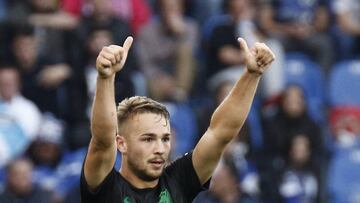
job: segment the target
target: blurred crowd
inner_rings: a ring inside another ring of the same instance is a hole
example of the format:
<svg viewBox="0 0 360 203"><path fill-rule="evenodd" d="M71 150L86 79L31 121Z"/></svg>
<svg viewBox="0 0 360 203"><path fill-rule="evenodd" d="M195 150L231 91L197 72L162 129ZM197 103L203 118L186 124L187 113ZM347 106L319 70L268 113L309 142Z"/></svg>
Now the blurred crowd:
<svg viewBox="0 0 360 203"><path fill-rule="evenodd" d="M79 176L90 138L89 124L91 105L95 90L97 72L95 66L96 58L102 47L112 44L121 45L130 34L135 40L124 69L115 77L116 102L134 95L145 95L164 103L170 112L173 138L172 159L192 149L201 136L206 130L213 111L224 99L244 69L242 52L236 38L243 37L251 47L257 41L266 43L276 55L276 60L264 75L245 126L227 149L213 176L209 191L201 193L193 202L202 203L313 203L317 202L344 203L360 203L360 0L0 0L0 203L79 203Z"/></svg>

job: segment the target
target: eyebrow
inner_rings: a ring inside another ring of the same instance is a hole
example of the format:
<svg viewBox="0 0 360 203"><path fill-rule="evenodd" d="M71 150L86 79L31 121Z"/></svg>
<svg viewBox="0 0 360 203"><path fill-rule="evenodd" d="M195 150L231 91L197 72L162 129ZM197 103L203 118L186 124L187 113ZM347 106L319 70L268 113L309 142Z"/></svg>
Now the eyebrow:
<svg viewBox="0 0 360 203"><path fill-rule="evenodd" d="M141 134L140 137L154 137L158 136L154 133L143 133L145 134ZM167 137L171 135L170 133L164 133L166 134L162 134L162 136L167 136Z"/></svg>

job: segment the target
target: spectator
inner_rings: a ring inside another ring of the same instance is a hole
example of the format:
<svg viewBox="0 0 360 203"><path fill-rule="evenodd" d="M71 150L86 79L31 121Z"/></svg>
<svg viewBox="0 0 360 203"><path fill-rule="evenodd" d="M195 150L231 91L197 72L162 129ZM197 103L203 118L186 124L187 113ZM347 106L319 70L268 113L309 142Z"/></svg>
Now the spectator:
<svg viewBox="0 0 360 203"><path fill-rule="evenodd" d="M269 35L280 39L286 51L300 51L307 54L311 57L314 57L315 61L321 65L326 71L331 67L335 55L332 42L327 32L329 25L329 15L327 6L325 1L319 0L310 1L304 0L299 0L295 1L291 0L286 0L282 1L276 0L264 0L261 7L259 19L259 23L262 29Z"/></svg>
<svg viewBox="0 0 360 203"><path fill-rule="evenodd" d="M311 162L311 152L312 154L311 144L308 136L299 134L299 135L294 136L290 143L288 154L288 164L287 168L283 174L281 185L279 190L284 203L296 203L300 202L305 203L314 203L319 201L319 186L320 186L316 169L312 167Z"/></svg>
<svg viewBox="0 0 360 203"><path fill-rule="evenodd" d="M0 67L0 99L1 105L5 109L0 113L6 114L13 118L17 122L18 122L25 134L28 139L31 140L35 137L38 132L40 126L41 120L41 116L40 112L35 104L31 101L23 97L20 92L21 79L18 70L14 67L10 66Z"/></svg>
<svg viewBox="0 0 360 203"><path fill-rule="evenodd" d="M20 80L18 72L16 69L10 66L5 66L0 68L0 115L1 119L0 128L0 168L13 158L22 154L34 138L41 124L41 115L35 104L23 97L20 93Z"/></svg>
<svg viewBox="0 0 360 203"><path fill-rule="evenodd" d="M30 146L27 154L34 164L34 183L47 190L52 191L54 199L58 202L62 202L70 191L79 184L80 171L86 151L84 148L74 151L67 151L64 145L64 125L58 120L48 115L45 115L38 136Z"/></svg>
<svg viewBox="0 0 360 203"><path fill-rule="evenodd" d="M306 105L304 92L299 86L293 85L289 85L285 90L282 96L280 107L274 115L266 119L265 124L265 138L266 148L269 155L283 163L286 159L287 155L287 144L296 134L303 134L307 135L310 142L310 149L313 150L311 160L320 160L323 151L322 144L322 135L319 126L308 116ZM282 168L283 166L279 165L278 167Z"/></svg>
<svg viewBox="0 0 360 203"><path fill-rule="evenodd" d="M196 203L200 203L204 202L209 203L254 203L260 202L258 200L253 198L247 194L242 192L238 181L239 179L236 168L233 162L229 159L224 158L226 160L221 161L216 168L211 181L209 190L200 194L194 201Z"/></svg>
<svg viewBox="0 0 360 203"><path fill-rule="evenodd" d="M277 58L270 69L264 76L262 87L262 92L265 98L269 98L278 96L284 87L283 69L284 55L282 45L277 41L262 34L256 25L256 18L255 11L257 6L254 2L247 0L224 0L225 16L228 19L215 24L208 40L205 45L207 49L207 77L209 78L222 71L228 68L232 68L241 69L243 63L242 54L238 44L237 38L242 37L249 42L249 46L253 46L256 41L265 41L274 52ZM224 18L224 16L217 16L217 18Z"/></svg>
<svg viewBox="0 0 360 203"><path fill-rule="evenodd" d="M77 77L81 80L86 79L82 76L88 75L87 70L91 70L90 67L94 67L97 55L103 46L110 42L114 44L122 44L126 37L132 34L130 27L126 22L116 17L112 11L113 8L111 2L107 0L91 0L88 5L93 8L91 12L85 13L80 22L80 25L76 31L73 41L74 40L73 49L86 54L75 59L80 61L75 65L81 67L77 72ZM134 84L131 83L132 76L138 69L137 61L134 52L130 51L127 62L125 66L123 74L116 77L116 86L126 83L127 87L131 87L129 91L125 90L116 93L116 101L120 101L126 97L133 96L134 92ZM87 66L86 70L83 69ZM121 91L122 89L116 88Z"/></svg>
<svg viewBox="0 0 360 203"><path fill-rule="evenodd" d="M66 31L74 29L78 24L78 18L68 13L61 11L56 0L32 0L28 1L19 1L11 8L9 16L9 22L15 26L23 26L29 24L35 28L34 36L35 36L38 42L37 52L41 57L48 58L56 62L65 62L68 56L66 51L67 47L66 38Z"/></svg>
<svg viewBox="0 0 360 203"><path fill-rule="evenodd" d="M338 54L343 57L341 59L354 57L356 54L360 54L360 2L356 0L333 0L333 9L336 16L336 22L339 29L337 34L339 38L338 38L337 42L339 45L340 50L343 50Z"/></svg>
<svg viewBox="0 0 360 203"><path fill-rule="evenodd" d="M32 172L33 168L32 164L29 160L25 159L19 159L12 161L9 165L7 169L7 173L6 188L4 192L0 196L0 202L5 203L19 203L23 202L32 203L48 203L52 202L51 195L48 191L45 191L37 186L32 184Z"/></svg>
<svg viewBox="0 0 360 203"><path fill-rule="evenodd" d="M152 15L152 13L149 4L147 0L111 0L112 4L112 8L115 15L125 20L130 25L132 32L136 35L137 35L140 29L151 19Z"/></svg>
<svg viewBox="0 0 360 203"><path fill-rule="evenodd" d="M66 63L55 63L51 61L49 63L49 58L42 58L37 52L39 44L34 34L34 30L30 27L18 29L13 41L13 55L14 53L16 63L20 70L22 85L22 89L21 91L25 97L35 102L42 112L50 112L56 116L64 119L73 115L67 113L67 109L68 101L66 96L68 89L67 82L71 75L71 69Z"/></svg>
<svg viewBox="0 0 360 203"><path fill-rule="evenodd" d="M163 100L182 101L186 100L190 93L192 86L195 72L195 62L194 53L196 49L198 33L197 27L194 21L186 18L183 13L183 1L171 0L159 0L157 3L159 10L159 18L154 19L145 26L140 32L138 38L138 53L141 67L144 72L147 79L151 95L154 99Z"/></svg>

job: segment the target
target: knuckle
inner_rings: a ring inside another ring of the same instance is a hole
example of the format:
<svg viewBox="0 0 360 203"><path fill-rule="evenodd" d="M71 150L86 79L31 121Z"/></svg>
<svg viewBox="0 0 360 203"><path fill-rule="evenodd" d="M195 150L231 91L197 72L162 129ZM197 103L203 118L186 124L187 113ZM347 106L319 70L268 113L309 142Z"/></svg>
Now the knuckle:
<svg viewBox="0 0 360 203"><path fill-rule="evenodd" d="M102 51L107 51L109 47L107 46L103 46Z"/></svg>

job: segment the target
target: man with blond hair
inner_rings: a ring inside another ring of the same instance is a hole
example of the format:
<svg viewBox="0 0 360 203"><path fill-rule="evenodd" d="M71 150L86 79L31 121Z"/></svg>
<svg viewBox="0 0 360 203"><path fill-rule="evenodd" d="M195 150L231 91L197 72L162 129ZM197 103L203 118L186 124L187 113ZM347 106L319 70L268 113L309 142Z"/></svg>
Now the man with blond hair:
<svg viewBox="0 0 360 203"><path fill-rule="evenodd" d="M207 184L227 145L238 133L246 119L261 76L274 59L274 54L265 44L257 43L250 50L245 41L239 37L240 46L244 52L246 68L230 93L215 111L211 119L210 126L192 152L188 153L167 165L170 150L171 133L169 121L169 113L163 105L146 97L132 97L121 102L116 110L114 95L114 82L115 74L123 68L129 50L132 44L133 39L129 36L122 46L113 45L103 48L98 57L96 66L98 73L96 92L92 112L91 128L92 137L82 172L81 181L81 194L83 203L136 203L140 202L179 203L191 202L198 193L207 187ZM120 171L116 171L114 167L117 149L121 152L122 159Z"/></svg>

